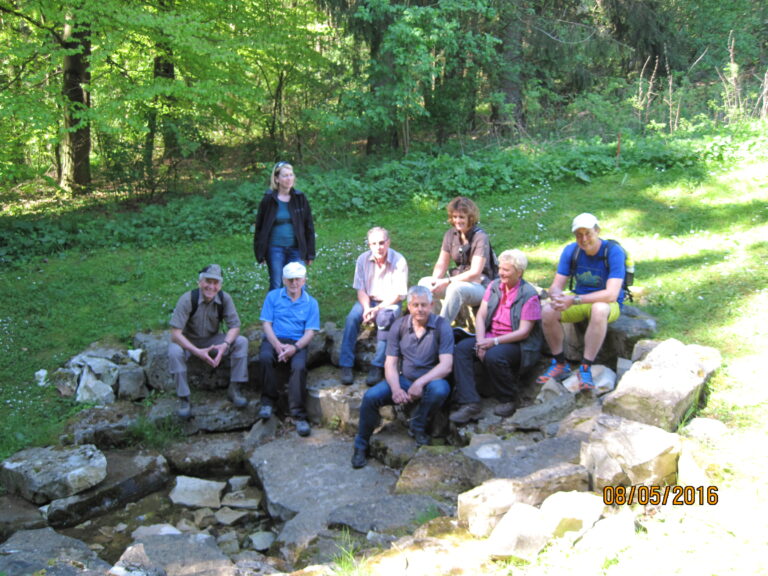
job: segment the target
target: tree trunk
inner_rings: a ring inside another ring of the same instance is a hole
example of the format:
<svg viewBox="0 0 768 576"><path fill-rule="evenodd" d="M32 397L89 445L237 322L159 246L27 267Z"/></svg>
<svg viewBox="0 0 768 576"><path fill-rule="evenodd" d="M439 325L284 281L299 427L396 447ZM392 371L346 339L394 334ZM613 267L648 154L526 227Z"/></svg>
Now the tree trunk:
<svg viewBox="0 0 768 576"><path fill-rule="evenodd" d="M491 119L494 131L498 134L507 137L525 129L525 121L523 109L522 46L522 22L512 14L506 13L501 20L501 32L499 36L501 43L498 49L501 60L499 68L493 78L496 84L495 88L503 95L503 103L492 105L492 112Z"/></svg>
<svg viewBox="0 0 768 576"><path fill-rule="evenodd" d="M90 104L90 95L84 87L90 83L89 59L91 50L89 27L81 24L76 29L70 21L65 24L63 38L63 47L74 52L64 57L63 65L64 131L60 149L61 159L60 187L70 192L86 192L91 183L90 155L91 145L90 122L88 115Z"/></svg>

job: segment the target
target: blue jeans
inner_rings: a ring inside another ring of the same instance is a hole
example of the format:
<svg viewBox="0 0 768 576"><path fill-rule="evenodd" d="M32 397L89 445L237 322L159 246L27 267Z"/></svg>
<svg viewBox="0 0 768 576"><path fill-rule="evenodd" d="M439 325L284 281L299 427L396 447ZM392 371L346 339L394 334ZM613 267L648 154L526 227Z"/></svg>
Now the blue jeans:
<svg viewBox="0 0 768 576"><path fill-rule="evenodd" d="M384 406L393 404L391 389L385 379L366 391L361 404L358 431L353 442L356 449L367 450L372 433L378 425L380 420L379 409ZM425 432L431 415L442 406L450 394L450 385L446 379L431 380L425 387L418 406L410 424L412 432ZM400 375L400 385L406 392L410 387L412 382Z"/></svg>
<svg viewBox="0 0 768 576"><path fill-rule="evenodd" d="M356 344L363 318L363 306L358 302L356 302L346 317L339 362L339 365L343 367L353 367L355 363L355 350ZM385 358L386 348L386 338L389 331L379 329L377 333L377 345L374 357L371 362L372 366L383 367ZM399 315L389 310L381 310L378 314L391 314L395 317ZM375 300L371 300L371 306L375 306L380 303Z"/></svg>
<svg viewBox="0 0 768 576"><path fill-rule="evenodd" d="M282 287L282 271L284 266L291 262L298 262L305 264L301 257L298 249L293 247L286 247L269 245L267 259L267 263L269 274L269 291Z"/></svg>

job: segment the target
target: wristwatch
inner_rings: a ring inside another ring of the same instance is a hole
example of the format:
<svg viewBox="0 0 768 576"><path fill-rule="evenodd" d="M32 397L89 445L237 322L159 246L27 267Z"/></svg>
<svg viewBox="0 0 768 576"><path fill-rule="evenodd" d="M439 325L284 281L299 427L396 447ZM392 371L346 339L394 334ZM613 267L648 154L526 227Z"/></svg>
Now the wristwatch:
<svg viewBox="0 0 768 576"><path fill-rule="evenodd" d="M573 300L573 304L576 305L578 305L582 303L582 300L580 295L575 295Z"/></svg>

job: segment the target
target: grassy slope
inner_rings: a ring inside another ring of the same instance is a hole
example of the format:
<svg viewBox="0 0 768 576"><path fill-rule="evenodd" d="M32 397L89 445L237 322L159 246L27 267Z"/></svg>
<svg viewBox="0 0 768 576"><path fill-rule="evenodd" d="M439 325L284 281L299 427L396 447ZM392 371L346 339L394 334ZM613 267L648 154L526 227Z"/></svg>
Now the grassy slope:
<svg viewBox="0 0 768 576"><path fill-rule="evenodd" d="M483 213L482 224L491 232L497 252L509 247L523 247L531 259L527 279L547 286L559 250L568 239L568 224L575 212L594 211L601 219L605 236L620 239L637 261L637 283L645 288L645 307L659 318L660 337L714 346L724 354L724 367L711 382L709 399L701 414L727 422L730 431L723 439L697 449L696 456L709 476L707 481L721 486L721 503L715 508L678 508L648 520L647 531L638 537L638 543L603 568L608 573L648 573L648 558L658 559L657 573L727 573L738 567L742 573L758 573L765 542L765 474L768 470L763 446L768 418L768 395L757 365L768 344L766 329L768 233L768 163L744 163L716 174L683 170L622 174L584 184L483 195L479 200ZM249 237L241 235L201 244L183 244L140 250L107 250L86 254L74 252L0 272L0 287L5 295L0 304L0 458L32 442L51 442L61 420L76 407L33 384L36 369L52 370L93 341L110 337L127 344L136 331L164 327L179 292L192 285L197 268L210 261L218 261L227 269L227 289L233 292L245 323L256 323L266 284L266 271L253 265ZM416 205L372 217L349 218L345 215L317 220L319 256L311 271L310 286L321 303L323 320L340 321L354 298L349 286L355 256L362 250L365 231L375 223L391 229L395 246L409 257L412 282L431 270L445 225L443 211ZM576 560L553 550L528 570L555 573L561 561L568 565ZM760 520L746 523L735 520L737 511L752 509ZM727 543L735 553L730 558L722 553Z"/></svg>

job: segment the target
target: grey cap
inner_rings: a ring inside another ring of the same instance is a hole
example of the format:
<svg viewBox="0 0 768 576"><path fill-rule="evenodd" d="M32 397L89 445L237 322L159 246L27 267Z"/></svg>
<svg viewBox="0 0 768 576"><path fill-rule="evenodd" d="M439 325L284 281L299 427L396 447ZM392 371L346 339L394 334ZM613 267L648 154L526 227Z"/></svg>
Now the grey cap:
<svg viewBox="0 0 768 576"><path fill-rule="evenodd" d="M199 275L199 279L203 279L206 278L219 280L220 282L224 280L223 279L221 267L217 264L210 264L201 270Z"/></svg>

